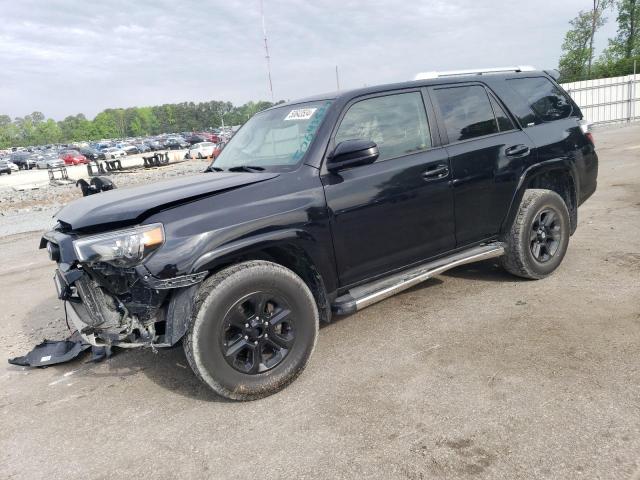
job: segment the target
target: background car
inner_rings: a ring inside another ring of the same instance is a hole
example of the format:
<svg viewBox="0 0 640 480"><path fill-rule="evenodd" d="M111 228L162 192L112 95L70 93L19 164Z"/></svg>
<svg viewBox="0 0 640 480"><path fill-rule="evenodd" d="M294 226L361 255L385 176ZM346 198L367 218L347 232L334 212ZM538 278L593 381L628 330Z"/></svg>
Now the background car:
<svg viewBox="0 0 640 480"><path fill-rule="evenodd" d="M208 139L201 135L195 134L193 134L185 138L186 141L191 145L192 145L204 142L208 140Z"/></svg>
<svg viewBox="0 0 640 480"><path fill-rule="evenodd" d="M11 153L9 160L18 166L19 169L31 169L36 166L36 160L32 158L31 153L24 151L17 151Z"/></svg>
<svg viewBox="0 0 640 480"><path fill-rule="evenodd" d="M56 168L60 167L65 166L65 162L54 154L45 154L42 158L37 161L36 166L39 169Z"/></svg>
<svg viewBox="0 0 640 480"><path fill-rule="evenodd" d="M110 147L101 151L105 154L105 158L108 160L116 159L117 158L124 157L127 155L125 151L119 148L115 147Z"/></svg>
<svg viewBox="0 0 640 480"><path fill-rule="evenodd" d="M188 142L186 142L183 138L179 137L170 137L165 140L164 144L164 148L172 150L186 149L190 146Z"/></svg>
<svg viewBox="0 0 640 480"><path fill-rule="evenodd" d="M137 143L133 145L138 149L139 153L145 153L150 151L152 149L145 143Z"/></svg>
<svg viewBox="0 0 640 480"><path fill-rule="evenodd" d="M216 144L211 142L201 142L195 144L191 146L187 154L188 157L192 159L198 158L200 159L213 156L214 152L216 149Z"/></svg>
<svg viewBox="0 0 640 480"><path fill-rule="evenodd" d="M126 152L127 155L132 155L136 154L141 153L137 146L133 145L126 145L121 148Z"/></svg>
<svg viewBox="0 0 640 480"><path fill-rule="evenodd" d="M106 159L104 153L100 151L93 148L85 147L79 149L79 153L83 155L89 160L94 161Z"/></svg>
<svg viewBox="0 0 640 480"><path fill-rule="evenodd" d="M65 165L73 165L88 164L89 160L83 155L76 150L70 149L68 150L64 150L60 152L59 157L62 161L63 160Z"/></svg>
<svg viewBox="0 0 640 480"><path fill-rule="evenodd" d="M160 141L156 140L148 140L143 143L148 146L150 151L155 151L163 149L163 145Z"/></svg>
<svg viewBox="0 0 640 480"><path fill-rule="evenodd" d="M9 161L5 159L0 159L0 174L4 173L9 174L13 173L9 165Z"/></svg>

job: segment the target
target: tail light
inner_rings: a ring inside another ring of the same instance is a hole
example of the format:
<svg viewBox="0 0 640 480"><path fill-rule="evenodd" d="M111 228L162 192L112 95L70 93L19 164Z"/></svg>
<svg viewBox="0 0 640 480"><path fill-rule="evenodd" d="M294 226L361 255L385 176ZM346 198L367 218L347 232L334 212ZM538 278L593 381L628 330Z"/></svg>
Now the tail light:
<svg viewBox="0 0 640 480"><path fill-rule="evenodd" d="M590 130L590 123L586 120L582 119L584 120L580 120L579 125L582 131L589 142L593 145L594 145L594 139L591 131Z"/></svg>

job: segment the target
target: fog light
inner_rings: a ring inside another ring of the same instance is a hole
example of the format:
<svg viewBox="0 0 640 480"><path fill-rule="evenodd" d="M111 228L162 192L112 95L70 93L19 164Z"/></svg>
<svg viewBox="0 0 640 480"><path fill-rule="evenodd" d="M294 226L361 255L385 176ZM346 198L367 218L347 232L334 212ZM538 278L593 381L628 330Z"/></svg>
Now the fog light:
<svg viewBox="0 0 640 480"><path fill-rule="evenodd" d="M60 258L60 251L59 246L51 242L47 242L47 249L49 257L52 261L59 262Z"/></svg>

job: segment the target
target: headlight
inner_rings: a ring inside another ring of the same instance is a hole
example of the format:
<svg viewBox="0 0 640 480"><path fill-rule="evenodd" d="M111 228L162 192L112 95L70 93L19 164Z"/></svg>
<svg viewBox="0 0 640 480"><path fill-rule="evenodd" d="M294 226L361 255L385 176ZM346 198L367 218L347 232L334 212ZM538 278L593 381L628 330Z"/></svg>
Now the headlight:
<svg viewBox="0 0 640 480"><path fill-rule="evenodd" d="M91 263L103 262L122 267L131 267L139 264L153 252L163 245L165 237L162 224L157 223L148 225L80 238L74 241L74 249L79 261Z"/></svg>

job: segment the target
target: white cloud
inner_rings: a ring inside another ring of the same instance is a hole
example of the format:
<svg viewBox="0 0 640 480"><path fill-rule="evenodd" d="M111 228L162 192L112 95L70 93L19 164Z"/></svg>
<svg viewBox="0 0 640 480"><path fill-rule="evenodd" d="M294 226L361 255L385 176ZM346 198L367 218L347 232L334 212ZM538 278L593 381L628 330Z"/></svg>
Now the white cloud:
<svg viewBox="0 0 640 480"><path fill-rule="evenodd" d="M4 20L0 26L0 112L18 116L38 110L56 118L81 112L91 116L108 107L161 104L180 101L227 100L238 102L268 98L265 63L258 0L169 1L139 0L68 1L0 0ZM556 66L562 40L570 19L589 5L582 0L497 0L480 2L473 0L392 1L318 0L312 2L289 0L264 0L276 98L290 99L335 89L335 65L339 65L342 88L410 79L417 71L528 63L547 68ZM616 29L611 21L597 43L603 46Z"/></svg>

